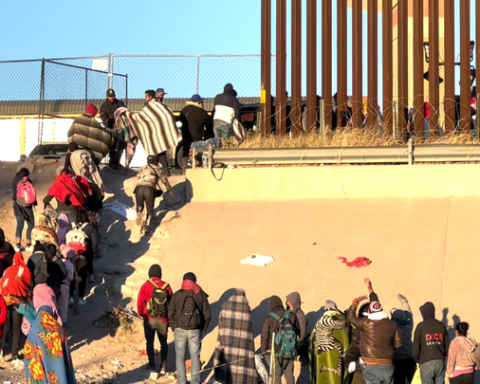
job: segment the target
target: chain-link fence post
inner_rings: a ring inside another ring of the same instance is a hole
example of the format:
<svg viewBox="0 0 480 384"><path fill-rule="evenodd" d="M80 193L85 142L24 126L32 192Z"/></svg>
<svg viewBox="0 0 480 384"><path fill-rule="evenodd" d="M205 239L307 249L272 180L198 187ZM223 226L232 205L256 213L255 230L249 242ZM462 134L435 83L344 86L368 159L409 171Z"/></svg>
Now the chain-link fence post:
<svg viewBox="0 0 480 384"><path fill-rule="evenodd" d="M108 83L107 85L108 89L112 89L113 87L113 81L114 63L114 54L110 53L109 52L108 61Z"/></svg>
<svg viewBox="0 0 480 384"><path fill-rule="evenodd" d="M42 59L41 70L40 92L39 99L39 105L38 128L38 138L37 155L41 154L41 149L43 134L43 124L45 105L45 59Z"/></svg>
<svg viewBox="0 0 480 384"><path fill-rule="evenodd" d="M125 93L126 97L125 95L125 99L126 101L125 102L128 106L128 76L126 73L125 78L125 84L126 82L125 86L126 86Z"/></svg>
<svg viewBox="0 0 480 384"><path fill-rule="evenodd" d="M200 78L200 64L201 56L199 55L197 55L197 74L196 89L196 93L199 94Z"/></svg>
<svg viewBox="0 0 480 384"><path fill-rule="evenodd" d="M88 99L88 69L85 69L85 108L87 107Z"/></svg>

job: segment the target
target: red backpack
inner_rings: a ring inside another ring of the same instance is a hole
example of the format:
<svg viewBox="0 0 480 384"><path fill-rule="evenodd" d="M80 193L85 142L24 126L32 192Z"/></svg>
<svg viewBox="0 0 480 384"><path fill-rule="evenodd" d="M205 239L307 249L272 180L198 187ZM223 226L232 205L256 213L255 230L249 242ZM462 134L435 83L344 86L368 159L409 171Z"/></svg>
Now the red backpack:
<svg viewBox="0 0 480 384"><path fill-rule="evenodd" d="M33 205L36 201L36 190L26 176L17 185L17 190L16 201L19 206L25 207Z"/></svg>

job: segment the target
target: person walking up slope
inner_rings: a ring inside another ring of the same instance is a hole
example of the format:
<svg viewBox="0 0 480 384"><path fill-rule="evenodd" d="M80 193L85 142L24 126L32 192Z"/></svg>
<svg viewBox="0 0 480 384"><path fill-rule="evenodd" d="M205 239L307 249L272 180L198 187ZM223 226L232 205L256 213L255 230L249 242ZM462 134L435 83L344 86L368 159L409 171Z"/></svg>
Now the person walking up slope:
<svg viewBox="0 0 480 384"><path fill-rule="evenodd" d="M171 327L174 332L175 342L177 377L179 384L187 384L185 361L187 344L192 362L191 369L192 371L191 384L200 384L200 371L201 367L200 360L202 333L206 331L210 322L211 312L208 296L198 284L196 283L197 279L194 273L190 272L184 275L181 289L175 293L169 307L169 318L171 323Z"/></svg>
<svg viewBox="0 0 480 384"><path fill-rule="evenodd" d="M149 280L143 284L139 292L137 302L137 308L138 314L144 319L144 331L146 342L146 350L149 362L146 368L147 371L155 371L155 353L154 348L155 334L157 334L161 348L161 369L160 373L164 375L167 371L168 345L167 341L168 337L169 315L168 310L173 293L171 288L168 283L162 281L162 270L159 264L155 264L150 267L149 272Z"/></svg>
<svg viewBox="0 0 480 384"><path fill-rule="evenodd" d="M415 329L412 354L414 359L420 366L420 375L422 384L443 384L445 381L445 360L450 343L450 339L445 325L440 321L435 319L435 308L432 302L427 302L419 308L424 321L419 323Z"/></svg>

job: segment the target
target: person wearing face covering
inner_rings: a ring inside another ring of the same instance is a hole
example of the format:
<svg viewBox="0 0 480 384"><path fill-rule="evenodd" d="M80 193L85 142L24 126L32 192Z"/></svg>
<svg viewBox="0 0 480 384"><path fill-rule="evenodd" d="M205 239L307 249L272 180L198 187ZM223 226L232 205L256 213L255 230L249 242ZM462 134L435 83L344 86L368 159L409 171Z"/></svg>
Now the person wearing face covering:
<svg viewBox="0 0 480 384"><path fill-rule="evenodd" d="M284 376L287 384L294 384L295 381L293 372L294 368L294 358L285 358L281 356L280 346L279 346L274 339L274 350L272 351L272 334L278 335L281 327L281 324L278 318L286 320L283 321L290 324L296 334L298 335L300 327L298 320L295 314L284 308L281 299L277 296L272 296L270 299L270 312L265 318L263 322L261 338L261 348L262 354L266 354L269 352L275 356L273 356L274 362L274 379L273 384L281 384L283 375ZM276 317L272 316L273 313Z"/></svg>
<svg viewBox="0 0 480 384"><path fill-rule="evenodd" d="M37 204L36 200L33 204L26 204L24 199L17 197L17 190L20 184L24 182L32 184L32 182L29 178L30 172L27 168L21 168L15 176L12 182L12 189L14 205L14 214L17 222L16 231L16 245L15 252L21 252L21 243L23 230L26 222L27 226L26 238L27 242L26 250L31 252L33 249L31 235L35 223L34 220L34 216L33 207Z"/></svg>
<svg viewBox="0 0 480 384"><path fill-rule="evenodd" d="M154 345L155 335L157 335L160 343L161 349L160 353L161 357L161 374L166 374L167 370L168 346L168 328L170 324L168 313L168 308L173 292L169 284L162 280L162 270L159 264L155 264L150 267L148 274L149 280L142 285L139 292L137 300L137 311L144 321L144 331L146 342L146 350L149 362L145 369L148 371L156 371Z"/></svg>

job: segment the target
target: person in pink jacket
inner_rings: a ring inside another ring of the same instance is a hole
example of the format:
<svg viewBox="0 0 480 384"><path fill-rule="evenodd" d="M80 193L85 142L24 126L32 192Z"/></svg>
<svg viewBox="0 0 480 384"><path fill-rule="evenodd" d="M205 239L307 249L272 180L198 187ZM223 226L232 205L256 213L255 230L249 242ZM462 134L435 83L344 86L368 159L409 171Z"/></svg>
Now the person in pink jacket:
<svg viewBox="0 0 480 384"><path fill-rule="evenodd" d="M457 325L455 330L456 338L451 342L448 355L447 371L447 375L449 378L450 384L473 384L474 380L475 366L475 361L474 352L477 347L477 342L472 338L467 336L469 328L469 324L465 322L459 322Z"/></svg>

